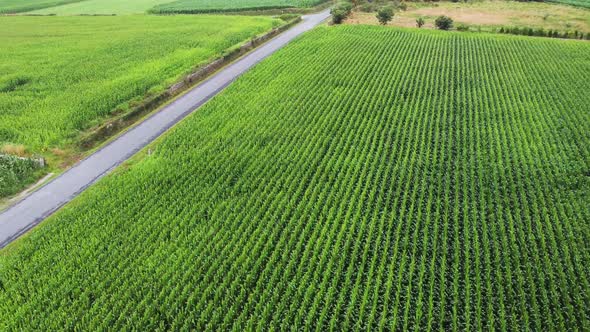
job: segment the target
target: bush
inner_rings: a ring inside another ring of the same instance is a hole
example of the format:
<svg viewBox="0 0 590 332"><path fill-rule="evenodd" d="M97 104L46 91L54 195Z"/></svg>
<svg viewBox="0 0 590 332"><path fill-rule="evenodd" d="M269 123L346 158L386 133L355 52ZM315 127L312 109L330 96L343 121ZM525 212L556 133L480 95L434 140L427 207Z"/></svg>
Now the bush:
<svg viewBox="0 0 590 332"><path fill-rule="evenodd" d="M337 8L343 10L347 13L347 15L351 13L353 6L353 5L351 2L347 1L343 1L338 3L337 4L335 8Z"/></svg>
<svg viewBox="0 0 590 332"><path fill-rule="evenodd" d="M366 3L358 7L361 12L370 13L375 11L375 6L371 3Z"/></svg>
<svg viewBox="0 0 590 332"><path fill-rule="evenodd" d="M420 28L425 24L425 20L421 17L420 17L416 19L416 24L418 28Z"/></svg>
<svg viewBox="0 0 590 332"><path fill-rule="evenodd" d="M331 11L332 18L332 22L335 24L341 24L344 19L348 16L348 13L345 11L341 9L337 8L333 8Z"/></svg>
<svg viewBox="0 0 590 332"><path fill-rule="evenodd" d="M382 25L385 25L393 19L394 13L393 8L390 6L385 6L378 10L376 17Z"/></svg>
<svg viewBox="0 0 590 332"><path fill-rule="evenodd" d="M278 18L282 20L287 22L295 19L301 16L298 14L283 14L278 16Z"/></svg>
<svg viewBox="0 0 590 332"><path fill-rule="evenodd" d="M468 26L464 24L461 24L457 26L457 30L459 31L466 32L464 31L469 31L469 26Z"/></svg>
<svg viewBox="0 0 590 332"><path fill-rule="evenodd" d="M352 10L352 3L348 2L340 2L331 10L332 20L334 24L338 24L342 23L351 12Z"/></svg>
<svg viewBox="0 0 590 332"><path fill-rule="evenodd" d="M438 29L443 30L447 30L451 29L453 25L453 21L450 17L446 16L439 16L435 21L435 25Z"/></svg>

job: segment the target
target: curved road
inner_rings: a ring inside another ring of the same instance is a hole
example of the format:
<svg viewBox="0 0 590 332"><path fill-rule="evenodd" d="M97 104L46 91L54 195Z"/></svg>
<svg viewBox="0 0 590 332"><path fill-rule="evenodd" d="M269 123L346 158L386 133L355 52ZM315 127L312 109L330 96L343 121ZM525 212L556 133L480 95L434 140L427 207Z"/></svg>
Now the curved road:
<svg viewBox="0 0 590 332"><path fill-rule="evenodd" d="M287 44L301 34L313 28L329 17L329 10L318 13L304 16L302 22L264 44L217 73L153 115L59 176L24 199L0 214L0 248L5 246L33 227L78 195L86 188L144 147L211 98L223 89L238 77L258 63Z"/></svg>

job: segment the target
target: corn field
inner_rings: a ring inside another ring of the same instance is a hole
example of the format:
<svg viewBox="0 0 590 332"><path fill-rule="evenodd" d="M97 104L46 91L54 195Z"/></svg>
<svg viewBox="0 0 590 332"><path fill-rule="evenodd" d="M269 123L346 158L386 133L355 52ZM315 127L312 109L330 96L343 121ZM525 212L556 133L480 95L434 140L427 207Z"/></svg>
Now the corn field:
<svg viewBox="0 0 590 332"><path fill-rule="evenodd" d="M149 10L149 12L158 14L175 13L191 14L200 13L221 12L244 11L275 9L288 8L303 8L312 7L328 0L178 0L167 3L160 4Z"/></svg>
<svg viewBox="0 0 590 332"><path fill-rule="evenodd" d="M43 152L53 147L62 147L76 142L81 132L104 122L106 118L128 111L131 106L139 104L144 98L161 92L184 75L220 56L226 51L280 24L279 20L266 17L174 16L163 17L134 15L129 17L0 17L0 37L0 146L4 143L22 144L36 152Z"/></svg>
<svg viewBox="0 0 590 332"><path fill-rule="evenodd" d="M365 26L340 26L316 28L256 67L150 147L152 153L137 159L103 180L0 255L0 328L6 330L104 329L171 330L422 330L458 330L553 331L590 330L590 43L508 36L396 29Z"/></svg>
<svg viewBox="0 0 590 332"><path fill-rule="evenodd" d="M41 175L39 162L32 159L13 156L0 153L0 199L16 193L25 186L34 182L36 176Z"/></svg>

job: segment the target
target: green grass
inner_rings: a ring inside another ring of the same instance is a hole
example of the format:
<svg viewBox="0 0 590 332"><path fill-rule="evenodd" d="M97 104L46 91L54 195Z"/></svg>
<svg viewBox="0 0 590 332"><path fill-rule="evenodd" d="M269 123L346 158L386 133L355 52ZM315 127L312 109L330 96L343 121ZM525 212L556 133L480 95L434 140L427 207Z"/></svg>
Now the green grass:
<svg viewBox="0 0 590 332"><path fill-rule="evenodd" d="M150 10L152 13L183 13L187 14L194 13L221 12L243 11L260 10L283 8L301 8L312 7L326 1L327 0L180 0L172 2L166 3L157 6Z"/></svg>
<svg viewBox="0 0 590 332"><path fill-rule="evenodd" d="M226 50L279 24L278 20L265 17L177 16L172 17L140 16L122 17L0 17L0 43L2 47L0 54L0 146L7 143L22 144L33 152L43 152L52 147L62 147L75 142L82 130L98 124L117 110L126 110L128 102L162 90L182 75L220 55Z"/></svg>
<svg viewBox="0 0 590 332"><path fill-rule="evenodd" d="M40 14L45 15L49 14L66 15L75 15L88 14L93 15L100 14L104 15L113 14L121 15L128 14L137 14L144 13L149 9L157 5L170 2L172 0L85 0L82 2L74 3L56 7L48 8L31 12L31 14Z"/></svg>
<svg viewBox="0 0 590 332"><path fill-rule="evenodd" d="M590 0L548 0L548 2L552 2L557 3L571 5L590 9Z"/></svg>
<svg viewBox="0 0 590 332"><path fill-rule="evenodd" d="M38 163L30 159L23 159L8 155L0 154L0 197L7 197L20 191L23 187L32 183L37 177L40 167Z"/></svg>
<svg viewBox="0 0 590 332"><path fill-rule="evenodd" d="M85 0L0 0L0 14L9 14L25 12L66 4L83 1Z"/></svg>
<svg viewBox="0 0 590 332"><path fill-rule="evenodd" d="M0 256L0 322L5 330L230 330L356 330L537 330L588 330L590 326L590 200L590 42L358 26L318 28L258 65L151 147L153 153L106 178Z"/></svg>

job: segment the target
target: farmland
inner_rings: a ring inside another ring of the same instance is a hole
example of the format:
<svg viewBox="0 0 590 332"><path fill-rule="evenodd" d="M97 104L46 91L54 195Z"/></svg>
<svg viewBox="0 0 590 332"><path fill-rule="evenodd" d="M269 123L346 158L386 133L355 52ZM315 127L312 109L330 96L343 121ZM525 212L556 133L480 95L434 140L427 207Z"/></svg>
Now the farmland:
<svg viewBox="0 0 590 332"><path fill-rule="evenodd" d="M9 14L25 12L34 10L39 9L57 6L70 3L82 1L83 0L31 0L27 1L19 0L0 0L0 14Z"/></svg>
<svg viewBox="0 0 590 332"><path fill-rule="evenodd" d="M90 0L84 0L84 1L67 4L60 6L43 9L31 12L31 14L38 14L45 15L49 14L64 15L79 15L83 14L96 15L103 15L114 14L118 15L133 14L140 14L145 12L154 6L165 3L171 2L173 0Z"/></svg>
<svg viewBox="0 0 590 332"><path fill-rule="evenodd" d="M336 329L439 330L588 330L590 313L590 201L590 42L358 26L317 28L256 67L150 147L151 153L142 155L97 184L28 235L1 252L0 261L0 325L5 330L107 329L166 330Z"/></svg>
<svg viewBox="0 0 590 332"><path fill-rule="evenodd" d="M137 102L147 96L161 91L184 74L220 55L225 51L277 25L279 20L266 17L222 17L210 16L188 17L129 16L125 17L0 17L0 42L3 46L0 55L0 145L11 143L25 145L30 151L46 153L53 148L62 148L75 142L81 131L98 124L115 113L125 112L133 102Z"/></svg>
<svg viewBox="0 0 590 332"><path fill-rule="evenodd" d="M159 5L150 10L152 13L183 13L187 14L192 13L223 12L259 10L285 8L289 8L300 7L298 8L312 7L328 0L236 0L178 0Z"/></svg>
<svg viewBox="0 0 590 332"><path fill-rule="evenodd" d="M36 178L40 168L38 164L32 160L9 155L0 154L0 197L8 196L18 192L25 186L33 182Z"/></svg>
<svg viewBox="0 0 590 332"><path fill-rule="evenodd" d="M587 8L589 8L590 10L590 0L547 0L550 2L558 3L576 6Z"/></svg>
<svg viewBox="0 0 590 332"><path fill-rule="evenodd" d="M422 17L426 21L425 28L434 28L434 19L442 14L453 18L455 25L466 25L473 31L496 31L501 28L514 27L551 30L590 33L590 10L551 3L487 0L464 3L460 2L409 2L407 10L397 12L390 25L405 27L415 27L417 18ZM366 13L361 10L354 13L348 23L379 24L374 13Z"/></svg>

